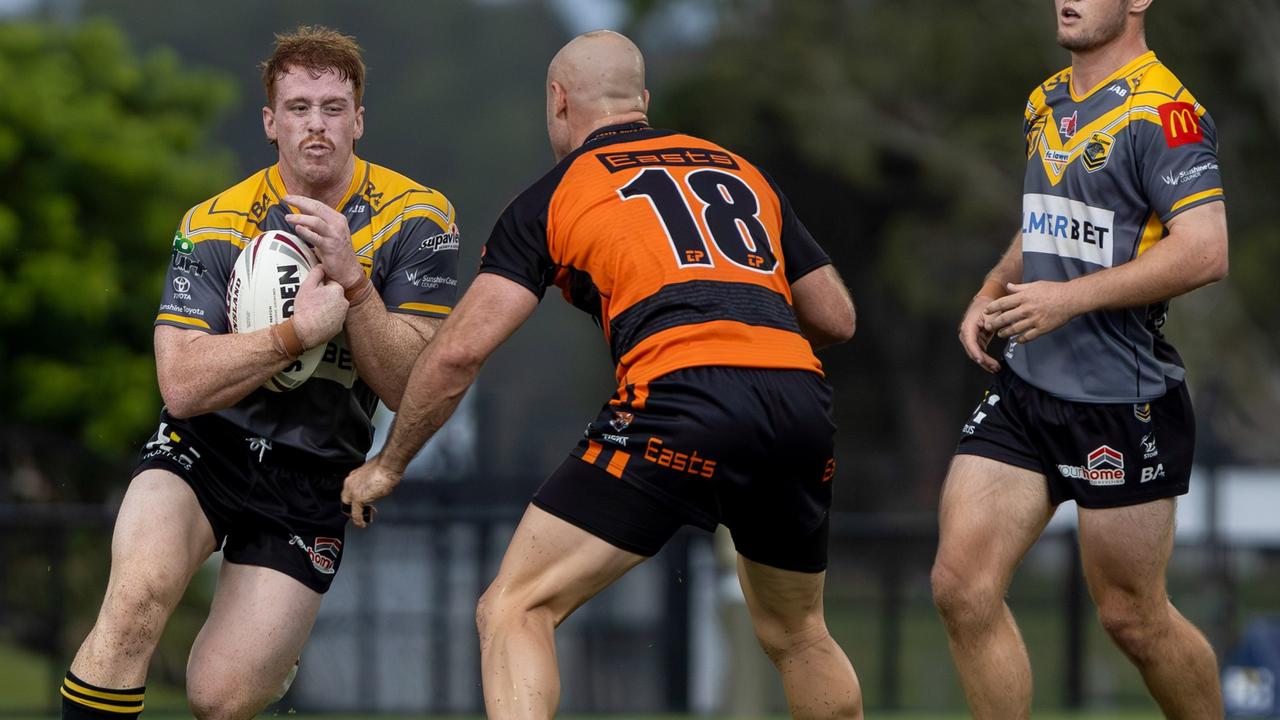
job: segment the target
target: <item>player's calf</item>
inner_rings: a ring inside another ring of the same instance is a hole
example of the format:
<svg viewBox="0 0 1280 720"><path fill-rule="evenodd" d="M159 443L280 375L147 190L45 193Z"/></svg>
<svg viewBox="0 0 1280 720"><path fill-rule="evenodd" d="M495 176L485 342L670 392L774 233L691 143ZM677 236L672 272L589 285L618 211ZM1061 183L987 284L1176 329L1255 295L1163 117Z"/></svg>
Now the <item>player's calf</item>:
<svg viewBox="0 0 1280 720"><path fill-rule="evenodd" d="M60 691L63 698L63 719L99 717L124 718L134 716L142 710L146 669L168 617L181 594L147 581L123 580L110 585L96 623L78 653Z"/></svg>

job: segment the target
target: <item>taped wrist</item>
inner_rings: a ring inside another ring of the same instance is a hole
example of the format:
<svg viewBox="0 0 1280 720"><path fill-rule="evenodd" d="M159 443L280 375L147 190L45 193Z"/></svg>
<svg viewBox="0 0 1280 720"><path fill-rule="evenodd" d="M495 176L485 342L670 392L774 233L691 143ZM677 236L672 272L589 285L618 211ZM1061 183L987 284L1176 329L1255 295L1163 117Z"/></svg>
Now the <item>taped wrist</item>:
<svg viewBox="0 0 1280 720"><path fill-rule="evenodd" d="M368 277L362 274L360 280L353 286L344 290L344 295L349 303L349 307L354 307L368 300L374 293L374 288L372 283Z"/></svg>
<svg viewBox="0 0 1280 720"><path fill-rule="evenodd" d="M295 359L305 352L305 348L294 327L293 319L289 318L278 324L270 325L269 334L274 350L282 357L291 360Z"/></svg>

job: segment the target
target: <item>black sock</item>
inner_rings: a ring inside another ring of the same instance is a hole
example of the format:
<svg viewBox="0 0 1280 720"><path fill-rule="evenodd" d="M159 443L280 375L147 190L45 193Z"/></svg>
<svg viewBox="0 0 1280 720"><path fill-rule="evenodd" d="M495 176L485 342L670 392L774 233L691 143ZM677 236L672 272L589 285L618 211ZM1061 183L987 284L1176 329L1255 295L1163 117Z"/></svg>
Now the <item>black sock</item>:
<svg viewBox="0 0 1280 720"><path fill-rule="evenodd" d="M95 686L80 679L68 671L61 688L63 720L101 720L108 717L117 720L137 718L143 709L144 687L125 689L112 689Z"/></svg>

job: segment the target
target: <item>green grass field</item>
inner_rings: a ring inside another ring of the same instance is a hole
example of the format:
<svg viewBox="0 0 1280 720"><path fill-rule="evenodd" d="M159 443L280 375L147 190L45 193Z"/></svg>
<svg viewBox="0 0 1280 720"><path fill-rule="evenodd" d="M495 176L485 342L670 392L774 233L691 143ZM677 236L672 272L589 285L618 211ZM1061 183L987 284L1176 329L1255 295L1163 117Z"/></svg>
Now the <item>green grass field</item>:
<svg viewBox="0 0 1280 720"><path fill-rule="evenodd" d="M53 669L45 658L18 650L11 646L0 644L0 698L0 720L46 720L57 716L52 707L48 714L17 713L18 709L48 706L57 686ZM176 709L186 705L180 688L161 685L148 686L147 703L151 709L143 715L149 720L174 720L191 717L184 711ZM1159 714L1141 713L1082 713L1038 712L1033 715L1038 720L1159 720ZM303 720L311 718L318 720L364 720L371 717L380 720L424 720L422 715L398 715L306 714L289 711L274 711L261 716ZM904 714L868 712L868 718L884 718L888 720L963 720L968 715L951 713L933 714L908 713ZM695 720L701 716L662 715L621 715L599 716L565 715L572 720ZM444 720L473 720L466 716L433 716Z"/></svg>

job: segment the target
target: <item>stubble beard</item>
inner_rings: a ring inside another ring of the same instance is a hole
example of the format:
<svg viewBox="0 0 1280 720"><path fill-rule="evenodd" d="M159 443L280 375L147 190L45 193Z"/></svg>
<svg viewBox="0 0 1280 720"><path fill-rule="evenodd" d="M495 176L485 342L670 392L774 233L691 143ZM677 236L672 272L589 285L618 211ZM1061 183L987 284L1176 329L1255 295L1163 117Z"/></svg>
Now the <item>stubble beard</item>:
<svg viewBox="0 0 1280 720"><path fill-rule="evenodd" d="M1128 14L1124 3L1120 3L1114 16L1108 17L1104 23L1098 27L1074 36L1069 35L1059 30L1057 40L1060 46L1069 51L1078 53L1091 51L1104 46L1118 38L1124 33Z"/></svg>

